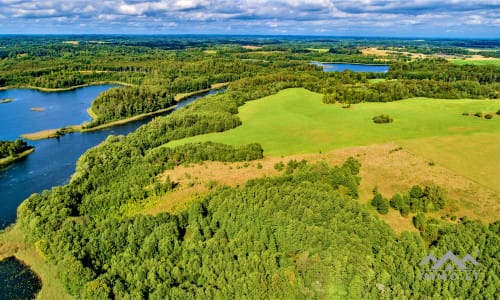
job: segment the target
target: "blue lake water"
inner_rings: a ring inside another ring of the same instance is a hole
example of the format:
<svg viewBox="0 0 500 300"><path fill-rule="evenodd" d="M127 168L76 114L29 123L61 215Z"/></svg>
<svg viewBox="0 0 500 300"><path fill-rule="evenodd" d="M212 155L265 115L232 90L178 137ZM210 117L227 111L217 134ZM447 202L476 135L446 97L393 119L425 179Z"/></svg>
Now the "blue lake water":
<svg viewBox="0 0 500 300"><path fill-rule="evenodd" d="M30 133L46 129L51 129L60 128L64 126L81 124L85 121L90 121L90 117L86 111L98 94L117 85L95 85L64 92L45 92L29 89L12 89L4 91L0 91L0 99L11 98L14 100L7 103L0 103L0 139L5 140L12 140L17 138L24 133ZM32 108L40 108L44 111L33 111Z"/></svg>
<svg viewBox="0 0 500 300"><path fill-rule="evenodd" d="M0 299L34 299L36 295L41 288L41 283L38 277L27 267L15 258L8 258L0 262Z"/></svg>
<svg viewBox="0 0 500 300"><path fill-rule="evenodd" d="M348 70L355 72L369 72L384 73L389 70L389 65L374 65L360 64L338 63L328 63L312 62L312 64L322 67L325 72L340 72Z"/></svg>
<svg viewBox="0 0 500 300"><path fill-rule="evenodd" d="M33 193L38 193L57 185L62 185L68 182L75 169L77 159L88 149L97 145L103 141L110 135L125 135L135 130L140 126L150 121L153 116L137 121L92 132L67 134L57 139L50 139L27 142L35 147L34 153L0 170L0 230L15 222L17 208L21 202ZM13 102L0 104L0 111L10 104L18 104L14 107L9 107L10 113L0 112L0 140L17 138L20 134L25 133L77 124L90 119L86 112L92 101L101 92L113 87L113 85L104 85L86 87L72 91L53 93L46 93L23 89L14 89L0 92L0 99L7 98L15 98ZM20 299L30 299L37 293L41 286L39 281L28 268L15 259L10 259L0 262L0 286L3 280L8 283L0 290L0 299L11 299L10 295L19 295ZM179 103L174 111L207 95L223 91L224 90L211 90L211 91L190 97ZM34 114L39 113L30 110L31 107L43 107L47 110L38 114L51 113L51 117L43 116L35 122L30 121Z"/></svg>

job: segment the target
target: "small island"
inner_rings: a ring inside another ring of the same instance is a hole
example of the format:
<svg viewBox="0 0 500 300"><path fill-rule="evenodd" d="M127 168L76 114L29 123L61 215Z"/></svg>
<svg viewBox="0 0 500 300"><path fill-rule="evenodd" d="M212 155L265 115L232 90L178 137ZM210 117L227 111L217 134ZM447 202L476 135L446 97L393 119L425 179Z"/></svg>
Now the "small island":
<svg viewBox="0 0 500 300"><path fill-rule="evenodd" d="M0 99L0 104L4 103L8 103L13 101L15 99L11 98L3 98L5 99Z"/></svg>
<svg viewBox="0 0 500 300"><path fill-rule="evenodd" d="M34 147L30 146L23 140L19 139L15 141L0 141L0 167L2 167L12 163L34 152Z"/></svg>

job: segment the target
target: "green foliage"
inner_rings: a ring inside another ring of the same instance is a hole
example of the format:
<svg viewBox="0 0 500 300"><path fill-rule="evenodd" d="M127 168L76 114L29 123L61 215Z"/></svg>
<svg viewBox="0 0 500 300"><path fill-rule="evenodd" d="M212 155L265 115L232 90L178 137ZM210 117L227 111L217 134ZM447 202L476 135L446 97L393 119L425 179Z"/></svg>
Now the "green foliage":
<svg viewBox="0 0 500 300"><path fill-rule="evenodd" d="M493 118L493 114L487 113L489 114L485 114L484 117L486 119L492 119Z"/></svg>
<svg viewBox="0 0 500 300"><path fill-rule="evenodd" d="M385 198L379 193L376 193L372 199L370 203L371 203L371 205L375 207L379 213L383 214L387 214L389 209L389 201Z"/></svg>
<svg viewBox="0 0 500 300"><path fill-rule="evenodd" d="M171 106L174 102L174 97L173 92L164 88L153 86L145 86L143 85L139 86L114 88L101 93L92 103L92 111L99 117L86 127L92 127L103 123L144 113L156 111Z"/></svg>
<svg viewBox="0 0 500 300"><path fill-rule="evenodd" d="M421 271L419 264L426 252L443 253L451 249L479 250L483 256L481 262L486 270L498 268L498 262L493 256L500 241L497 225L486 226L463 219L460 225L441 225L419 213L414 219L415 226L422 230L423 237L434 241L427 251L422 238L415 234L404 233L398 238L387 225L375 218L361 205L341 195L342 185L334 178L353 177L350 165L358 163L350 159L341 167L330 167L323 163L297 167L292 174L252 180L240 188L222 187L188 205L186 209L177 215L137 216L124 218L63 217L62 225L43 231L41 238L47 241L43 251L50 261L58 265L62 282L71 294L83 299L172 298L334 298L339 295L352 299L428 297L446 291L452 297L471 297L476 292L461 282L421 281L414 276ZM473 284L483 291L481 296L493 296L496 290L486 288L499 280L497 272L486 272ZM27 210L43 215L49 207L29 202L20 207L20 217L26 231L30 233ZM60 190L57 197L46 195L53 209L65 203ZM62 188L69 190L71 185Z"/></svg>
<svg viewBox="0 0 500 300"><path fill-rule="evenodd" d="M475 115L474 116L481 118L483 117L483 113L481 112L477 112L473 114Z"/></svg>
<svg viewBox="0 0 500 300"><path fill-rule="evenodd" d="M402 195L400 194L395 194L390 201L390 206L395 209L400 211L403 216L407 216L411 212L423 212L438 211L442 209L446 206L446 201L447 197L444 189L434 184L423 187L423 189L418 185L413 186L408 193Z"/></svg>
<svg viewBox="0 0 500 300"><path fill-rule="evenodd" d="M282 171L285 165L284 164L281 160L280 162L274 164L274 169L278 171Z"/></svg>
<svg viewBox="0 0 500 300"><path fill-rule="evenodd" d="M18 139L14 141L0 141L0 159L8 157L15 157L19 154L25 151L34 148L32 147L27 145L27 143L23 140Z"/></svg>
<svg viewBox="0 0 500 300"><path fill-rule="evenodd" d="M427 219L424 213L420 212L415 216L413 217L412 221L414 226L421 231L424 231L426 227L427 223Z"/></svg>
<svg viewBox="0 0 500 300"><path fill-rule="evenodd" d="M393 121L393 119L388 115L383 114L381 115L375 116L372 118L373 122L378 124L387 123L392 123Z"/></svg>

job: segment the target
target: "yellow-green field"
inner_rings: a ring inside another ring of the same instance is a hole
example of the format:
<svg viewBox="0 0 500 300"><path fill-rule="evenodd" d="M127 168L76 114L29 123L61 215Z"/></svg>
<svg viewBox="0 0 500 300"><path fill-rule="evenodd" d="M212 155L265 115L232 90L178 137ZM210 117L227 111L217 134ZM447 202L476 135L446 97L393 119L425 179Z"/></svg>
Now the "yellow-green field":
<svg viewBox="0 0 500 300"><path fill-rule="evenodd" d="M495 191L500 193L500 133L475 133L477 134L465 135L443 136L401 141L399 143L406 149L417 155L424 157L428 160L436 162L457 174L461 175Z"/></svg>
<svg viewBox="0 0 500 300"><path fill-rule="evenodd" d="M497 59L494 58L490 59L453 59L449 60L451 61L455 64L460 65L476 65L483 66L487 65L500 66L500 59Z"/></svg>
<svg viewBox="0 0 500 300"><path fill-rule="evenodd" d="M378 185L382 193L388 197L397 192L407 191L414 184L427 184L433 182L446 188L452 201L444 214L450 212L460 216L464 215L487 222L496 221L500 208L500 116L494 114L500 107L500 100L450 100L417 98L387 103L363 103L344 108L339 104L323 104L321 95L301 88L283 90L277 94L247 103L239 109L239 116L244 124L232 130L189 138L169 143L169 147L189 142L210 140L230 144L260 143L264 149L265 159L262 163L272 173L273 163L280 160L305 158L309 161L324 159L332 163L342 163L333 158L355 156L362 161L362 181L360 195L363 201L368 201L373 186ZM383 217L397 232L412 229L408 219L396 215L392 218ZM374 124L370 118L380 114L389 114L395 121L389 124ZM472 116L475 112L493 113L493 118L489 120ZM234 171L219 166L209 171L210 176L217 174L216 168L230 173ZM201 172L194 177L201 179L207 177ZM251 175L238 173L237 177L246 178ZM470 116L463 116L462 112L468 112ZM321 152L321 158L315 157ZM218 180L216 176L209 180Z"/></svg>
<svg viewBox="0 0 500 300"><path fill-rule="evenodd" d="M462 116L463 112L476 113L474 112L493 113L500 109L500 101L492 100L444 100L417 98L387 103L365 103L354 105L347 109L343 108L339 105L326 104L322 103L322 95L299 88L284 90L274 95L250 102L241 107L239 115L244 125L225 132L202 135L173 142L167 145L177 145L182 143L208 140L231 144L244 144L256 141L263 146L266 155L287 155L301 153L317 153L339 148L410 139L439 136L469 135L480 132L500 133L500 116L495 115L491 120L470 116ZM395 120L392 124L373 124L372 117L381 114L388 114Z"/></svg>

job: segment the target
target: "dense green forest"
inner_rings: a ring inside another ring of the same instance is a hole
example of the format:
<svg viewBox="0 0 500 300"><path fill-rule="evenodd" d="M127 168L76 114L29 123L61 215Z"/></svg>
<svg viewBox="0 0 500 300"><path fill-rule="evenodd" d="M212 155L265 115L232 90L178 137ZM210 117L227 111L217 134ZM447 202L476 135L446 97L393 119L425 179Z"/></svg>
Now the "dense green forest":
<svg viewBox="0 0 500 300"><path fill-rule="evenodd" d="M15 157L19 154L27 150L32 149L32 147L27 145L27 143L23 140L17 139L19 140L13 141L0 141L0 159L2 159L8 157Z"/></svg>
<svg viewBox="0 0 500 300"><path fill-rule="evenodd" d="M116 37L100 42L84 37L77 43L67 44L62 36L55 45L34 38L25 40L26 45L10 44L10 40L4 38L0 66L0 86L30 86L42 88L69 88L80 85L105 82L123 83L129 86L119 89L113 89L100 95L92 104L92 110L98 117L86 127L93 127L104 123L166 108L174 104L174 95L205 89L216 83L231 82L241 78L250 78L261 75L277 74L285 76L290 73L308 75L307 83L300 79L300 85L325 95L325 103L340 102L355 103L363 101L385 102L418 96L441 98L498 98L499 68L495 66L456 66L443 59L430 59L407 63L405 58L393 58L388 74L378 73L353 74L349 72L324 74L321 68L308 63L312 61L383 63L375 56L359 54L360 41L333 41L326 52L313 51L314 47L325 47L326 41L283 41L277 38L258 44L246 39L225 39L225 43L217 44L215 40L187 39L164 41L158 38L130 39ZM244 49L240 45L259 45L262 49L255 51ZM388 78L385 82L369 83L369 79ZM372 40L369 45L384 45L384 40ZM432 49L440 49L444 44L436 42ZM409 45L404 41L399 41L404 45Z"/></svg>
<svg viewBox="0 0 500 300"><path fill-rule="evenodd" d="M451 221L434 219L430 213L442 209L448 200L441 188L434 185L423 187L416 186L406 193L387 199L375 191L372 206L358 203L360 163L352 157L339 166L291 161L276 168L283 171L280 176L250 180L240 187L219 186L190 202L177 214L162 213L155 216L130 213L129 207L165 197L179 186L179 182L160 176L165 170L206 161L237 162L264 158L264 149L258 144L232 146L209 142L185 145L173 148L164 145L170 141L206 133L226 131L242 124L237 115L239 106L290 87L301 87L324 94L324 102L392 101L416 96L448 98L499 98L499 67L457 66L438 58L406 63L406 57L392 62L388 74L342 72L325 73L310 61L375 62L375 57L359 55L357 42L268 40L254 43L244 38L211 43L195 38L163 42L155 37L133 40L117 37L108 38L105 43L95 43L96 37L86 37L77 45L63 44L64 36L57 43L47 44L35 38L19 46L4 37L0 66L0 86L34 86L48 88L64 88L104 81L128 84L101 94L91 106L98 118L91 126L173 105L175 94L202 90L214 83L230 82L225 93L208 96L164 117L157 117L127 136L111 136L99 146L90 149L78 160L75 173L68 184L30 196L18 209L18 222L27 239L58 272L58 277L69 294L81 299L315 299L499 298L498 249L500 242L500 222L487 225L464 218ZM480 264L474 281L461 275L455 280L431 280L422 275L432 272L431 266L419 266L429 252L439 258L449 250L461 258L470 253ZM376 213L386 213L391 208L399 210L404 217L412 216L417 232L397 235ZM444 49L450 46L449 42L441 41L428 45ZM241 45L262 46L261 52L242 49ZM307 50L330 44L326 53ZM371 45L386 45L386 41L376 40ZM406 41L399 41L404 46L413 45Z"/></svg>

